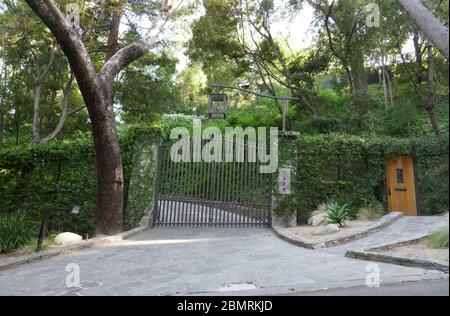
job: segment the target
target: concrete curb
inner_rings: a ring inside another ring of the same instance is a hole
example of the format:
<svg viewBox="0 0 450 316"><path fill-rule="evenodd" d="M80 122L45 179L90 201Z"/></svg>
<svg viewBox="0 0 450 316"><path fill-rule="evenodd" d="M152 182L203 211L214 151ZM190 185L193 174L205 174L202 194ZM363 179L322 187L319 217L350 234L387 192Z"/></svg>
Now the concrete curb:
<svg viewBox="0 0 450 316"><path fill-rule="evenodd" d="M315 249L328 248L347 243L351 241L357 240L367 236L368 235L377 232L386 227L390 225L398 220L404 216L401 212L393 212L384 216L371 225L367 227L362 230L348 234L343 236L319 240L314 241L306 240L291 234L287 232L285 228L277 225L272 225L272 231L280 238L292 244L309 249Z"/></svg>
<svg viewBox="0 0 450 316"><path fill-rule="evenodd" d="M35 253L28 255L23 256L0 259L0 271L8 269L33 262L48 259L55 256L64 255L102 244L106 244L115 242L127 239L134 235L135 235L150 228L149 225L140 225L140 226L125 232L110 236L98 237L91 239L82 242Z"/></svg>
<svg viewBox="0 0 450 316"><path fill-rule="evenodd" d="M414 244L426 240L429 234L424 234L423 236L408 240L400 241L388 244L377 245L377 246L361 250L347 250L345 256L349 258L369 261L373 261L394 264L405 266L423 268L423 269L436 270L448 273L449 271L449 262L444 260L435 260L416 257L399 256L376 252L382 250L389 250L396 247Z"/></svg>
<svg viewBox="0 0 450 316"><path fill-rule="evenodd" d="M356 259L368 261L373 261L394 264L411 267L416 267L431 270L436 270L441 271L447 273L449 272L449 262L442 260L431 260L414 257L398 256L366 251L360 251L352 250L346 252L346 257Z"/></svg>

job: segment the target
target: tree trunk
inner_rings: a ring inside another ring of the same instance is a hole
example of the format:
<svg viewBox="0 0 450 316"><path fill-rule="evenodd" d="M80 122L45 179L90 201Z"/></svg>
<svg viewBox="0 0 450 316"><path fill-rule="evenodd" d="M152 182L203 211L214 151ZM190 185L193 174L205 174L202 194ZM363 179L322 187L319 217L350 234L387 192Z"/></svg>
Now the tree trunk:
<svg viewBox="0 0 450 316"><path fill-rule="evenodd" d="M364 57L362 54L358 54L355 56L350 57L351 71L353 78L354 91L367 91L368 89L368 81L364 63Z"/></svg>
<svg viewBox="0 0 450 316"><path fill-rule="evenodd" d="M106 56L105 60L108 61L117 51L119 33L120 23L122 15L123 10L122 6L122 2L120 2L119 6L112 15L111 20L110 26L110 30L108 40Z"/></svg>
<svg viewBox="0 0 450 316"><path fill-rule="evenodd" d="M346 72L349 83L350 93L353 93L355 90L354 81L354 77L353 77L351 69L344 63L342 63L345 71Z"/></svg>
<svg viewBox="0 0 450 316"><path fill-rule="evenodd" d="M382 80L383 86L384 98L385 108L387 111L388 107L388 95L386 79L384 68L382 65L380 69L382 76Z"/></svg>
<svg viewBox="0 0 450 316"><path fill-rule="evenodd" d="M4 115L0 110L0 148L3 144L4 140Z"/></svg>
<svg viewBox="0 0 450 316"><path fill-rule="evenodd" d="M443 25L422 3L420 0L399 0L400 3L407 12L411 18L419 27L425 35L430 42L432 42L445 57L448 61L449 55L449 35L448 28Z"/></svg>
<svg viewBox="0 0 450 316"><path fill-rule="evenodd" d="M392 83L390 78L390 74L386 67L386 66L383 67L385 75L387 82L388 92L390 104L390 107L393 107L394 103L393 98L393 92Z"/></svg>
<svg viewBox="0 0 450 316"><path fill-rule="evenodd" d="M418 100L419 97L419 90L417 81L415 77L408 66L405 56L403 53L401 44L396 33L394 31L394 35L396 39L396 43L397 49L402 61L402 65L410 81L413 86L415 95ZM413 45L416 46L416 44Z"/></svg>
<svg viewBox="0 0 450 316"><path fill-rule="evenodd" d="M416 84L420 86L422 84L423 80L424 67L423 64L422 51L421 46L419 42L419 36L416 32L413 37L413 41L415 54L416 70Z"/></svg>
<svg viewBox="0 0 450 316"><path fill-rule="evenodd" d="M35 83L34 94L34 103L33 108L34 110L32 132L33 130L33 142L37 143L41 143L41 137L40 133L41 127L40 102L41 94L44 81L50 70L54 62L56 52L52 48L50 59L46 67L42 70L37 69L38 73L38 77Z"/></svg>
<svg viewBox="0 0 450 316"><path fill-rule="evenodd" d="M101 100L100 104L96 104L95 108L103 108L107 111L90 111L91 118L95 143L97 182L97 210L95 220L96 234L114 234L122 231L123 225L123 189L124 183L122 162L112 102L111 84L105 83L104 88L105 95Z"/></svg>
<svg viewBox="0 0 450 316"><path fill-rule="evenodd" d="M41 127L40 105L40 98L42 87L42 83L37 83L34 90L34 104L33 108L34 108L32 132L33 130L33 142L36 143L40 143L41 141L40 133Z"/></svg>
<svg viewBox="0 0 450 316"><path fill-rule="evenodd" d="M50 134L45 137L41 139L41 142L47 142L52 140L57 137L57 136L61 131L69 114L68 111L68 104L70 92L74 78L73 74L71 74L70 77L63 90L62 105L61 115L58 123L54 130Z"/></svg>
<svg viewBox="0 0 450 316"><path fill-rule="evenodd" d="M0 74L0 82L3 88L2 87L0 98L1 99L0 106L0 146L2 146L4 141L4 116L5 110L4 108L5 104L5 100L7 97L7 66L4 62L2 66L4 72Z"/></svg>
<svg viewBox="0 0 450 316"><path fill-rule="evenodd" d="M75 30L70 27L64 16L52 0L25 0L51 31L68 60L77 82L90 116L94 140L97 178L97 189L96 234L112 234L122 231L123 223L123 187L124 183L122 162L113 107L112 86L115 78L122 69L148 52L157 39L176 6L171 6L168 0L163 1L163 6L158 17L154 22L151 30L141 39L119 50L104 64L99 72L96 71L86 48ZM117 42L115 35L111 37L111 43Z"/></svg>
<svg viewBox="0 0 450 316"><path fill-rule="evenodd" d="M440 139L442 139L442 133L440 125L434 109L434 107L432 108L427 108L427 112L428 112L433 129L434 132L436 136Z"/></svg>
<svg viewBox="0 0 450 316"><path fill-rule="evenodd" d="M433 47L430 42L427 45L428 69L427 87L428 93L428 102L426 108L429 115L433 130L436 136L440 139L442 139L442 133L438 119L435 113L435 107L436 105L434 89L433 87L434 69L433 65L434 61L433 51Z"/></svg>

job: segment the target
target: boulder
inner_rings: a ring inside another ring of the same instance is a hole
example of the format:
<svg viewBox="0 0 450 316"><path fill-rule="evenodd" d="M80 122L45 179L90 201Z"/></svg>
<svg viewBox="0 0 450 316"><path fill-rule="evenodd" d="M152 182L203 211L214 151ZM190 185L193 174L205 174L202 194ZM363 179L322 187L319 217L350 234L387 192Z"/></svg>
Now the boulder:
<svg viewBox="0 0 450 316"><path fill-rule="evenodd" d="M308 225L313 225L311 226L315 227L319 226L325 223L327 219L327 212L323 212L309 218L308 223Z"/></svg>
<svg viewBox="0 0 450 316"><path fill-rule="evenodd" d="M328 225L321 227L317 228L313 233L315 235L325 235L335 233L341 230L337 224L328 224Z"/></svg>
<svg viewBox="0 0 450 316"><path fill-rule="evenodd" d="M317 206L316 210L313 211L310 216L311 216L311 217L322 213L327 212L327 205L324 203L322 203Z"/></svg>
<svg viewBox="0 0 450 316"><path fill-rule="evenodd" d="M82 241L82 236L79 235L74 233L66 232L65 233L61 233L56 236L55 239L55 243L58 245L66 245L71 244L78 243Z"/></svg>

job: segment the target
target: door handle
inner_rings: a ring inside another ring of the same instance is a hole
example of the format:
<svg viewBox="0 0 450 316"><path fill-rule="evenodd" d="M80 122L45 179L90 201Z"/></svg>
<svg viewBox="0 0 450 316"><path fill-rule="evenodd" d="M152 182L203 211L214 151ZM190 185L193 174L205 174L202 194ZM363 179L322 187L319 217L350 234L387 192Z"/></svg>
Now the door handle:
<svg viewBox="0 0 450 316"><path fill-rule="evenodd" d="M388 188L388 194L390 197L391 193L391 188Z"/></svg>

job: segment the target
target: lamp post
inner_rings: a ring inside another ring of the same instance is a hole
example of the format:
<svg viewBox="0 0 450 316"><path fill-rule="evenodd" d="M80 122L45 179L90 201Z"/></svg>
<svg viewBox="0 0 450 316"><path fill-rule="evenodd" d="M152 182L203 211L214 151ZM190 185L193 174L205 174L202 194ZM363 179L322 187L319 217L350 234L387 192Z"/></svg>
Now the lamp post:
<svg viewBox="0 0 450 316"><path fill-rule="evenodd" d="M298 101L299 99L300 98L293 97L281 96L277 96L265 95L258 92L251 91L244 87L238 87L226 85L216 84L215 83L212 87L216 89L229 89L241 91L247 93L252 94L260 98L266 98L276 100L281 100L282 102L282 129L283 133L286 133L286 123L288 108L288 102L286 101ZM211 96L215 96L220 94L212 94L214 95L210 95L210 109L211 107Z"/></svg>
<svg viewBox="0 0 450 316"><path fill-rule="evenodd" d="M41 223L37 244L37 251L41 251L43 241L45 238L46 231L48 223L48 220L51 214L58 211L64 211L68 213L69 214L78 215L80 211L80 206L75 204L71 204L66 208L57 207L49 205L44 208L43 218Z"/></svg>

